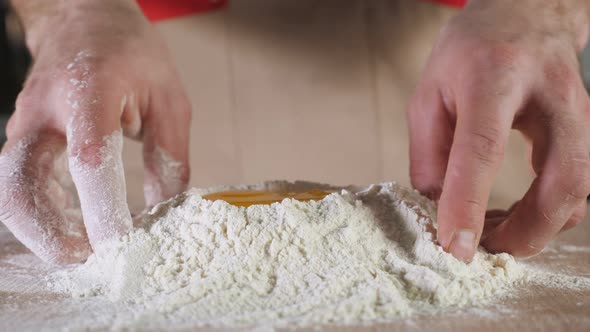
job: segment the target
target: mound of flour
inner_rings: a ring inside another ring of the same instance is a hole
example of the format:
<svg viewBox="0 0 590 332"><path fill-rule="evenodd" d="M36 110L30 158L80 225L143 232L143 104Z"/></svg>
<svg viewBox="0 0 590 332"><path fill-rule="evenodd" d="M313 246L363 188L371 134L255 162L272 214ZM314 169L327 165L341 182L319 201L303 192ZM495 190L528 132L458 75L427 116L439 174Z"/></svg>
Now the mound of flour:
<svg viewBox="0 0 590 332"><path fill-rule="evenodd" d="M358 323L370 321L385 321L414 313L482 303L507 294L516 281L523 277L522 268L507 254L492 255L480 250L470 264L461 263L433 242L435 208L431 201L414 192L390 182L365 188L347 188L329 195L322 200L305 202L289 199L270 205L254 205L247 208L233 206L225 202L204 200L201 195L224 189L299 190L332 188L310 183L269 182L262 185L189 191L157 206L139 219L138 226L118 243L91 256L85 264L57 272L51 278L52 288L77 296L106 296L113 301L124 301L138 308L139 316L148 316L153 313L184 317L203 325L230 327L261 325L306 325L322 323Z"/></svg>

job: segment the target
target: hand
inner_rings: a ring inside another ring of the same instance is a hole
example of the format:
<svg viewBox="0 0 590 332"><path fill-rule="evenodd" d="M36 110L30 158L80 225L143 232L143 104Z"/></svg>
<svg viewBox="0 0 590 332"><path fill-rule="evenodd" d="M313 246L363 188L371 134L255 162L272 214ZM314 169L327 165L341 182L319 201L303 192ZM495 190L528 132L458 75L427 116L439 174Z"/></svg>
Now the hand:
<svg viewBox="0 0 590 332"><path fill-rule="evenodd" d="M24 23L28 46L35 62L16 103L16 109L7 126L7 141L0 156L0 218L14 235L43 260L56 263L68 263L85 259L93 249L126 233L133 226L127 204L122 159L122 134L144 140L145 188L146 202L151 205L184 190L189 178L188 153L190 106L163 42L132 0L71 1L13 0L15 7ZM65 150L68 158L69 167L78 195L83 218L70 212L78 200L68 196L54 163Z"/></svg>
<svg viewBox="0 0 590 332"><path fill-rule="evenodd" d="M587 196L590 192L590 163L589 154L590 102L579 73L578 53L588 38L590 4L586 1L574 0L539 1L473 0L444 30L432 53L421 81L408 109L410 135L411 177L414 188L438 200L438 240L443 248L462 260L470 261L482 235L488 200L494 178L501 163L510 129L518 129L532 142L532 162L536 177L523 198L508 211L489 213L483 246L493 252L508 252L518 256L528 256L536 254L561 231L573 227L584 218Z"/></svg>

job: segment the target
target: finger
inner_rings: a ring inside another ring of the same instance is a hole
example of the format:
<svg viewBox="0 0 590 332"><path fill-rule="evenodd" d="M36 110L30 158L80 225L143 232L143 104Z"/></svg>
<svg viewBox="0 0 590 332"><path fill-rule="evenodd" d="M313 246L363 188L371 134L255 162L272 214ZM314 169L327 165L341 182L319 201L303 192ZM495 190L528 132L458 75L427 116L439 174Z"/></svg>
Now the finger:
<svg viewBox="0 0 590 332"><path fill-rule="evenodd" d="M121 124L124 136L136 140L141 140L142 132L141 133L142 126L139 101L134 93L130 93L123 96L121 102L121 108L122 112L121 117Z"/></svg>
<svg viewBox="0 0 590 332"><path fill-rule="evenodd" d="M506 220L506 217L496 217L492 218L486 218L484 222L484 225L480 239L480 241L484 241L494 230Z"/></svg>
<svg viewBox="0 0 590 332"><path fill-rule="evenodd" d="M413 187L426 196L434 200L438 200L442 189L452 138L452 127L439 92L433 88L420 88L411 101L408 108L408 119L410 143L410 174Z"/></svg>
<svg viewBox="0 0 590 332"><path fill-rule="evenodd" d="M503 210L499 209L491 210L486 211L485 215L485 219L484 226L481 237L480 238L480 242L485 240L495 229L505 221L516 206L518 202L514 203L508 210Z"/></svg>
<svg viewBox="0 0 590 332"><path fill-rule="evenodd" d="M84 70L82 76L77 80L84 82L82 88L76 87L67 96L72 111L72 115L67 127L68 154L70 171L78 193L83 216L90 242L95 251L101 245L118 238L130 230L132 226L131 218L126 199L126 190L122 159L123 138L121 130L121 109L123 94L120 89L114 88L116 81L110 82L100 81L89 74L83 75L89 71Z"/></svg>
<svg viewBox="0 0 590 332"><path fill-rule="evenodd" d="M58 182L54 174L57 157L63 153L65 148L65 137L55 132L47 131L41 131L38 133L15 137L10 135L0 158L0 181L3 189L0 193L0 219L15 236L20 241L36 255L46 262L59 264L79 262L87 258L90 253L90 248L82 220L75 215L66 213L67 194Z"/></svg>
<svg viewBox="0 0 590 332"><path fill-rule="evenodd" d="M584 221L587 211L587 201L582 201L579 206L575 209L573 214L560 231L560 233L568 230L578 225L583 221Z"/></svg>
<svg viewBox="0 0 590 332"><path fill-rule="evenodd" d="M183 94L178 95L169 97L164 96L160 97L154 96L150 103L149 115L143 120L144 144L144 193L147 205L151 206L185 191L190 177L189 158L189 133L191 118L191 109L190 104Z"/></svg>
<svg viewBox="0 0 590 332"><path fill-rule="evenodd" d="M509 213L508 211L499 209L493 209L495 210L490 210L486 211L485 215L485 219L493 219L501 217L507 217Z"/></svg>
<svg viewBox="0 0 590 332"><path fill-rule="evenodd" d="M488 250L498 252L503 251L508 252L516 256L531 256L541 251L545 246L566 224L572 217L577 223L575 213L586 198L590 189L590 163L587 145L584 138L584 129L582 125L569 116L562 116L558 119L555 119L546 133L537 135L534 140L534 157L538 175L525 195L505 222L501 225L485 240L484 245Z"/></svg>
<svg viewBox="0 0 590 332"><path fill-rule="evenodd" d="M466 261L470 261L474 254L482 232L486 208L494 178L503 158L504 149L509 133L514 112L519 108L522 97L513 91L507 93L497 94L490 94L480 89L471 96L458 105L458 119L444 182L443 191L439 202L438 217L439 228L438 233L439 243L457 258Z"/></svg>

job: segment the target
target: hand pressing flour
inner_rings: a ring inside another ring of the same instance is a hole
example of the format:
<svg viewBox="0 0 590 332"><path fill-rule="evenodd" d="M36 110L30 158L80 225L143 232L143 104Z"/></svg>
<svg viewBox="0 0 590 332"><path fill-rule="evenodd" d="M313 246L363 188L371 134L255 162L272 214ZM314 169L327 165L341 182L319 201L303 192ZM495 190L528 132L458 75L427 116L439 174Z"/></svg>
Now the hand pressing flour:
<svg viewBox="0 0 590 332"><path fill-rule="evenodd" d="M8 140L0 157L0 181L3 190L0 194L0 218L15 236L46 262L65 263L84 260L97 247L128 232L133 227L127 204L122 161L122 134L143 140L146 177L145 189L147 203L151 205L184 190L189 176L187 161L190 117L190 106L163 43L133 0L75 1L14 0L13 4L25 27L28 45L35 63L16 104L16 109L7 126ZM78 194L82 215L74 213L78 199L69 193L54 165L63 152L67 153L69 166Z"/></svg>
<svg viewBox="0 0 590 332"><path fill-rule="evenodd" d="M422 79L409 108L409 121L412 183L417 189L439 200L438 220L440 227L437 241L457 258L470 261L481 239L486 248L494 252L508 252L517 256L531 256L541 251L559 232L569 229L583 220L586 210L586 198L590 192L590 138L587 131L590 126L590 101L579 72L578 54L584 48L589 36L590 2L583 0L560 0L548 1L526 0L473 0L443 30L425 69ZM496 173L502 161L506 143L511 128L520 130L532 144L532 165L537 176L524 197L509 210L485 212ZM485 219L492 228L482 238Z"/></svg>

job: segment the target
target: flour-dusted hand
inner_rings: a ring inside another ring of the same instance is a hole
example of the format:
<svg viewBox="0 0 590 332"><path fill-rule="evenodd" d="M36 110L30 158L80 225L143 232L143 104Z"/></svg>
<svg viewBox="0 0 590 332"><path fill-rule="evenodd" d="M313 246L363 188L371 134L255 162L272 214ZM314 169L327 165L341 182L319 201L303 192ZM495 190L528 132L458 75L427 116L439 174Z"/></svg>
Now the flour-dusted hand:
<svg viewBox="0 0 590 332"><path fill-rule="evenodd" d="M590 169L588 129L590 125L590 103L580 75L577 56L588 39L590 2L582 0L537 1L533 0L473 0L443 31L427 65L425 72L409 107L409 122L411 141L411 176L413 184L417 189L439 199L438 220L439 224L438 239L440 244L458 258L470 261L481 238L489 195L497 171L502 161L506 142L511 128L521 131L533 144L532 163L537 176L524 197L509 212L487 214L500 224L485 234L482 244L489 250L509 252L518 256L528 256L538 253L556 234L581 222L586 210L586 197L590 191Z"/></svg>
<svg viewBox="0 0 590 332"><path fill-rule="evenodd" d="M0 195L0 218L15 236L43 260L58 263L64 263L83 260L88 256L91 247L95 249L103 243L119 237L133 227L127 203L122 160L122 135L144 139L145 185L146 200L150 205L184 190L189 177L188 158L188 145L190 118L190 106L163 42L133 0L74 1L12 0L13 4L25 27L27 44L35 62L17 101L16 109L7 126L8 140L0 156L0 179L3 189ZM72 199L62 187L54 168L56 158L65 151L67 155L69 167L80 201L83 219L69 212Z"/></svg>

